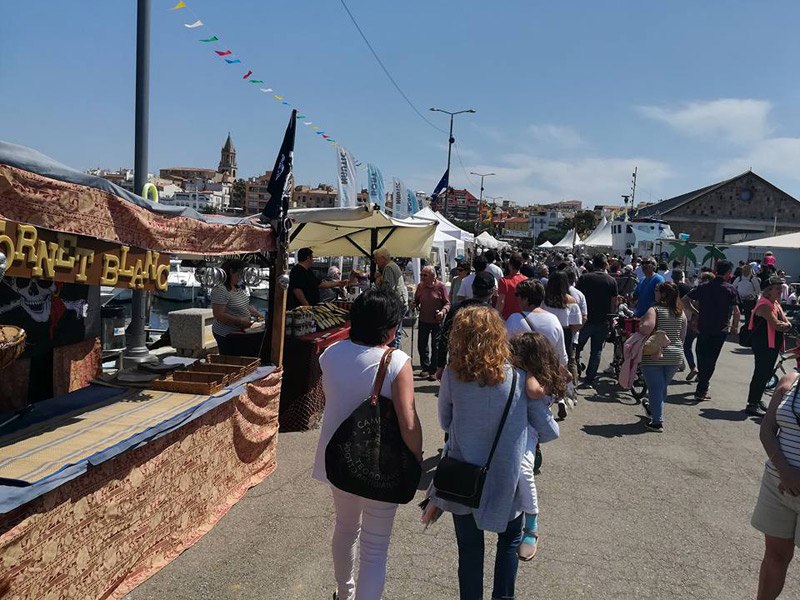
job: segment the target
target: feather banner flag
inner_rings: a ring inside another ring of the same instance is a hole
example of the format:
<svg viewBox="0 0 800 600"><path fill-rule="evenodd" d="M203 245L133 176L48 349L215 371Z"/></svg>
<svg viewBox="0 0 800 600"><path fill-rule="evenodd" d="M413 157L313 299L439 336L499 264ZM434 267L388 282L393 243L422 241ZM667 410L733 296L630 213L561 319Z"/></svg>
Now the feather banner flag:
<svg viewBox="0 0 800 600"><path fill-rule="evenodd" d="M357 207L358 195L359 188L357 176L352 156L348 150L342 146L338 146L336 151L337 169L338 176L337 181L338 192L336 206L339 207Z"/></svg>
<svg viewBox="0 0 800 600"><path fill-rule="evenodd" d="M231 55L233 51L229 50L225 50L227 51L213 51L220 56L224 56Z"/></svg>
<svg viewBox="0 0 800 600"><path fill-rule="evenodd" d="M416 195L413 190L407 189L406 191L408 200L408 204L410 208L410 214L416 214L420 209L419 205L419 201Z"/></svg>
<svg viewBox="0 0 800 600"><path fill-rule="evenodd" d="M206 39L204 39L198 40L201 42L206 43L218 41L219 38L215 35L210 38Z"/></svg>
<svg viewBox="0 0 800 600"><path fill-rule="evenodd" d="M198 20L193 23L183 25L187 28L195 28L202 27L204 23L200 20Z"/></svg>
<svg viewBox="0 0 800 600"><path fill-rule="evenodd" d="M232 59L234 60L229 59L225 59L225 62L229 64L236 64L241 63L241 60L239 59Z"/></svg>
<svg viewBox="0 0 800 600"><path fill-rule="evenodd" d="M408 198L405 185L402 181L396 178L393 178L393 190L392 194L393 206L393 216L396 218L404 218L409 216L408 209Z"/></svg>
<svg viewBox="0 0 800 600"><path fill-rule="evenodd" d="M243 77L243 79L247 79L252 74L252 70L248 70L248 71Z"/></svg>
<svg viewBox="0 0 800 600"><path fill-rule="evenodd" d="M283 221L288 214L289 200L291 196L293 161L293 155L295 143L296 121L296 111L293 110L286 130L285 135L272 172L267 188L270 197L263 210L261 217L262 222L268 223L277 219L279 228L283 228Z"/></svg>
<svg viewBox="0 0 800 600"><path fill-rule="evenodd" d="M384 180L382 174L378 168L371 164L367 164L367 187L370 203L378 205L381 211L385 206Z"/></svg>
<svg viewBox="0 0 800 600"><path fill-rule="evenodd" d="M176 10L186 8L186 4L181 0L182 1L179 1L177 5L171 8L170 10Z"/></svg>

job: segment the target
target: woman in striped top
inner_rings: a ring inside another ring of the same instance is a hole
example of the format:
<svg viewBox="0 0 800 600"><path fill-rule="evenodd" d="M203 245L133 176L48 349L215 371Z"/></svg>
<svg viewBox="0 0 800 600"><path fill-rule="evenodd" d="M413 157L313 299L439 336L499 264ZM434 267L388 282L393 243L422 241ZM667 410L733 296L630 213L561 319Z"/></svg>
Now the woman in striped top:
<svg viewBox="0 0 800 600"><path fill-rule="evenodd" d="M225 262L222 268L227 276L224 283L217 285L212 291L210 297L214 319L212 326L212 332L217 343L220 354L234 355L255 356L254 349L259 347L263 331L258 340L253 336L235 336L231 339L232 334L242 332L250 327L253 319L258 320L263 319L262 315L254 308L250 306L249 296L246 291L241 285L241 273L245 265L243 261L236 259Z"/></svg>
<svg viewBox="0 0 800 600"><path fill-rule="evenodd" d="M768 457L756 506L750 524L765 535L765 552L761 566L757 600L776 599L782 591L788 567L792 559L795 546L800 546L800 399L797 373L791 373L784 376L775 390L760 429L760 439Z"/></svg>
<svg viewBox="0 0 800 600"><path fill-rule="evenodd" d="M656 331L663 331L669 339L669 345L663 348L660 354L642 357L641 368L648 389L649 411L652 418L646 427L659 432L663 431L663 406L667 393L668 386L682 364L684 359L683 344L686 335L687 321L682 306L677 286L672 282L665 282L658 285L655 292L655 305L649 309L641 319L639 329L642 334L649 335Z"/></svg>

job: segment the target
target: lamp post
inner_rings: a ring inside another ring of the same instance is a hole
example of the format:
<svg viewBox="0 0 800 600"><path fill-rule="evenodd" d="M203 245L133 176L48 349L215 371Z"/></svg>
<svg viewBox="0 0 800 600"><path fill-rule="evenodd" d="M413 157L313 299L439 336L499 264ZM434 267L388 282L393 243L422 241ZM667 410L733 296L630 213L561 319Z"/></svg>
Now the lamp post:
<svg viewBox="0 0 800 600"><path fill-rule="evenodd" d="M482 214L482 203L484 188L484 181L485 177L492 176L496 175L493 173L482 174L474 172L469 173L480 177L481 179L480 194L478 212L478 226L479 226Z"/></svg>
<svg viewBox="0 0 800 600"><path fill-rule="evenodd" d="M150 25L151 0L138 0L137 7L136 68L135 103L135 146L134 169L134 193L141 194L147 179L148 156L149 102ZM157 357L151 354L146 346L145 319L147 298L145 290L134 290L132 294L132 319L126 330L126 347L122 363L126 365L157 361Z"/></svg>
<svg viewBox="0 0 800 600"><path fill-rule="evenodd" d="M429 110L433 112L441 112L450 115L450 125L448 149L447 170L447 182L444 205L443 215L448 218L448 200L450 192L450 177L451 155L452 145L455 141L453 135L453 126L454 116L463 113L476 113L477 111L473 109L467 109L454 112L432 107Z"/></svg>

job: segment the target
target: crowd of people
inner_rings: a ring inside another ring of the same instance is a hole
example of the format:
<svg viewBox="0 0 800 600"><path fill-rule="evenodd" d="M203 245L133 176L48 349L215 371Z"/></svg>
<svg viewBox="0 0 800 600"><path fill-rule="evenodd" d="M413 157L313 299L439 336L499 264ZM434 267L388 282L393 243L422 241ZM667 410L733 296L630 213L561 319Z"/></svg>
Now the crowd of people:
<svg viewBox="0 0 800 600"><path fill-rule="evenodd" d="M668 265L652 257L575 256L553 252L537 256L526 253L488 251L456 266L449 290L431 265L422 269L421 282L412 294L405 291L399 266L384 251L375 257L380 272L376 285L358 297L351 310L352 339L333 345L319 359L327 404L313 477L326 482L325 447L336 429L369 394L385 348L400 346L402 320L409 310L418 311L419 378L439 382L439 423L446 440L443 455L470 465L486 465L477 507L437 496L433 487L423 520L432 521L442 511L451 513L456 533L460 599L483 598L484 531L498 534L492 598L513 598L518 564L535 556L539 539L539 508L535 480L543 444L560 436L557 421L564 419L583 393L590 393L597 384L611 316L626 304L638 319L638 332L626 342L625 355L647 384L649 420L644 425L652 431L664 432L664 405L670 383L680 370L690 382L696 380L695 399L700 403L711 398L711 382L725 339L737 334L744 314L740 343L753 349L754 369L744 410L763 419L761 437L769 458L752 524L765 535L767 549L762 564L759 599L777 598L795 545L800 543L800 422L796 411L797 375L785 376L769 407L761 400L790 324L780 304L789 298L774 264L734 266L724 259L695 273L690 284L680 264ZM380 599L386 576L388 547L397 504L363 498L332 486L337 519L332 547L338 600ZM399 349L393 352L382 391L394 406L403 439L418 461L422 461L422 433L413 398L413 371L410 357ZM359 577L355 583L356 545L360 544ZM584 370L581 355L589 344L589 358Z"/></svg>

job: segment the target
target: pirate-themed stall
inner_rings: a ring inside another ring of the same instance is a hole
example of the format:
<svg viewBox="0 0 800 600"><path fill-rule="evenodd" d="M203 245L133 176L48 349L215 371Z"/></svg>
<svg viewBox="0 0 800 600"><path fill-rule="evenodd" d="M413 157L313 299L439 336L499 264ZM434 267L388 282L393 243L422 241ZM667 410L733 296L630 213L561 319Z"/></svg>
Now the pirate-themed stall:
<svg viewBox="0 0 800 600"><path fill-rule="evenodd" d="M281 197L271 224L204 216L190 209L160 205L130 193L105 180L75 171L27 148L0 142L0 351L0 589L11 598L118 598L162 567L206 533L248 490L275 470L282 336L266 328L263 361L214 356L187 366L188 360L162 361L162 372L137 387L89 385L100 373L99 285L137 290L166 289L170 256L201 258L209 264L224 257L256 254L271 258L274 278L285 272L286 246ZM275 285L269 319L283 324L285 305L282 287ZM274 185L286 186L286 176Z"/></svg>
<svg viewBox="0 0 800 600"><path fill-rule="evenodd" d="M351 256L372 261L373 252L383 247L394 256L411 257L429 257L437 225L436 221L416 218L396 219L379 210L377 206L363 205L350 208L291 209L288 214L293 226L289 234L291 251L309 247L317 257ZM295 308L286 329L286 361L280 408L280 424L282 432L312 429L318 423L324 410L325 400L322 388L319 356L329 346L349 337L348 304ZM312 323L311 329L306 329L307 323Z"/></svg>

